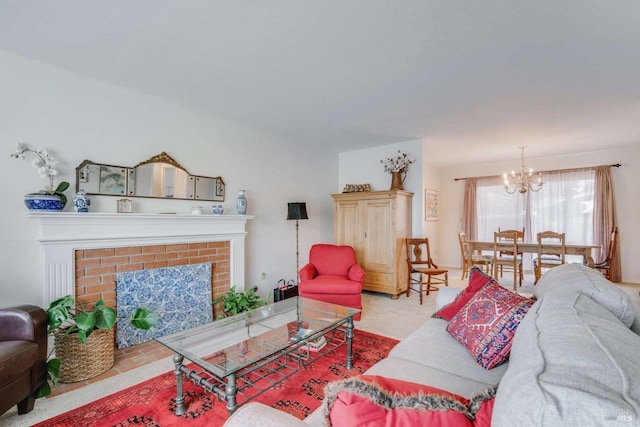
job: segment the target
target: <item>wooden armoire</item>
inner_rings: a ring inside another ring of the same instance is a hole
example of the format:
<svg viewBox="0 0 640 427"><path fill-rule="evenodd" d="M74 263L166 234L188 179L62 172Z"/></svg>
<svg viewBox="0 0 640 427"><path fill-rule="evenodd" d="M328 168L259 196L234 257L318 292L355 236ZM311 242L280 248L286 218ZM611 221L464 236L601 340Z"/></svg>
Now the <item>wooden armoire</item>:
<svg viewBox="0 0 640 427"><path fill-rule="evenodd" d="M352 246L355 250L358 262L365 271L365 280L363 288L366 290L389 294L396 300L399 294L406 292L408 270L405 243L405 239L411 236L412 193L401 190L388 190L334 194L334 236L336 244Z"/></svg>

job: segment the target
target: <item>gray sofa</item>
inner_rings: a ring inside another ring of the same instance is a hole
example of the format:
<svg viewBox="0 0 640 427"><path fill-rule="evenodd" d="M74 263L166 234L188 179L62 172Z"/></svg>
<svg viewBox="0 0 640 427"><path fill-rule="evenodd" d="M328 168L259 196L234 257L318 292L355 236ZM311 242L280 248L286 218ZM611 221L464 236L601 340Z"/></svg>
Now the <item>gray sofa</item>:
<svg viewBox="0 0 640 427"><path fill-rule="evenodd" d="M495 384L499 384L494 404L492 426L549 426L572 425L587 426L640 425L640 311L627 294L605 279L600 273L578 264L567 264L547 271L535 287L534 295L537 299L517 329L508 361L488 371L476 363L467 350L446 331L447 321L433 317L395 346L388 357L370 368L365 374L384 376L438 387L469 398ZM322 406L303 421L260 403L248 403L241 407L224 425L228 427L253 425L268 426L324 426ZM444 288L438 292L437 306L441 307L455 298L456 289Z"/></svg>

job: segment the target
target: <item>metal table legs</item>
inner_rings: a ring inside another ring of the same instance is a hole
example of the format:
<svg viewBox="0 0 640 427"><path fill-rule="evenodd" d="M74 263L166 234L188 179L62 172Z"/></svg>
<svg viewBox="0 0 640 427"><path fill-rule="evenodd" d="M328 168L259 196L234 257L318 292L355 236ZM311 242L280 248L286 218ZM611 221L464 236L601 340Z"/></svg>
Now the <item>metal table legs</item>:
<svg viewBox="0 0 640 427"><path fill-rule="evenodd" d="M347 346L346 353L347 351L346 359L347 357L346 364L346 368L351 370L353 361L352 346L353 333L354 327L353 318L352 316L348 318L346 332Z"/></svg>
<svg viewBox="0 0 640 427"><path fill-rule="evenodd" d="M185 414L186 410L185 398L183 388L183 375L208 391L218 395L220 399L226 401L226 408L231 415L238 407L237 397L238 393L237 376L235 373L228 375L225 380L226 384L220 379L207 372L208 379L185 367L184 363L184 356L178 353L174 353L173 360L175 367L174 372L176 379L176 416L181 416ZM346 327L344 331L347 345L346 353L346 369L352 369L353 365L353 353L352 348L354 332L354 326L353 317L349 317L346 323ZM281 377L279 380L273 382L274 385L289 377L299 369L295 369L295 371ZM287 351L279 354L279 357L287 358L291 353ZM250 372L257 367L263 366L265 361L251 368L248 372ZM341 324L344 325L344 320L331 329L335 331ZM343 341L327 352L331 352L344 343ZM243 371L240 376L246 375L247 371ZM248 401L244 393L240 392ZM300 362L300 356L296 359ZM218 387L214 384L218 382ZM259 394L267 390L262 390Z"/></svg>
<svg viewBox="0 0 640 427"><path fill-rule="evenodd" d="M183 388L182 375L182 369L183 356L177 353L175 353L173 357L173 361L175 365L174 373L176 377L176 385L177 390L176 401L176 415L179 416L183 415L186 411L184 400Z"/></svg>

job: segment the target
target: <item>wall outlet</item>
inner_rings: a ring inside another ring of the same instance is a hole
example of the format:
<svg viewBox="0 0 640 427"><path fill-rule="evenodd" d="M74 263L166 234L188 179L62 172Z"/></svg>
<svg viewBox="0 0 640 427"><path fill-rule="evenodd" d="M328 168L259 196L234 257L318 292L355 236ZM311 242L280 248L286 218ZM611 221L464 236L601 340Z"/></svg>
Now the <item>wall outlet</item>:
<svg viewBox="0 0 640 427"><path fill-rule="evenodd" d="M262 272L261 274L261 278L262 280L266 280L267 278L267 274L266 272Z"/></svg>

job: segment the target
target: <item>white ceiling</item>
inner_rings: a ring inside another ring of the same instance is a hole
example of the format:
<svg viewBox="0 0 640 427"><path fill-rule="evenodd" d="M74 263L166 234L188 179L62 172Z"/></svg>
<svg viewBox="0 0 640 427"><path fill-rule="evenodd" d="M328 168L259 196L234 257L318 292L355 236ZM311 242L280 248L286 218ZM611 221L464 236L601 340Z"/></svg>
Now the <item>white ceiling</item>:
<svg viewBox="0 0 640 427"><path fill-rule="evenodd" d="M342 151L424 138L435 161L443 164L519 158L518 146L527 145L526 157L589 151L640 143L640 2L631 0L473 1L439 0L86 0L5 0L0 3L0 49L291 137L303 144L321 144L331 150Z"/></svg>

